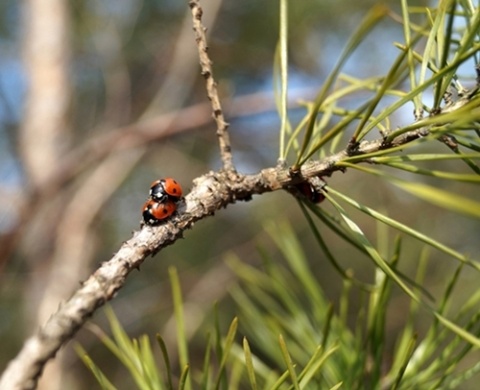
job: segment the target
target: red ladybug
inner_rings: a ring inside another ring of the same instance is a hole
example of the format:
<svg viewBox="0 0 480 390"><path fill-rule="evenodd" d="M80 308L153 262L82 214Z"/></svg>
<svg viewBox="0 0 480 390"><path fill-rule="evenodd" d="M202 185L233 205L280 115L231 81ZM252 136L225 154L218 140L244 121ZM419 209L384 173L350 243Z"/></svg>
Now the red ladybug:
<svg viewBox="0 0 480 390"><path fill-rule="evenodd" d="M326 190L326 182L321 178L317 177L313 177L305 181L300 183L293 186L297 192L301 194L305 198L314 203L319 203L325 200L325 195L321 192Z"/></svg>
<svg viewBox="0 0 480 390"><path fill-rule="evenodd" d="M143 207L142 214L144 222L149 225L154 225L158 224L163 220L171 216L175 212L177 207L175 203L171 200L167 200L161 203L150 199L146 201Z"/></svg>
<svg viewBox="0 0 480 390"><path fill-rule="evenodd" d="M164 178L166 179L155 180L151 185L149 194L151 199L158 202L164 202L168 200L175 202L179 200L182 196L182 189L180 185L177 181L172 178Z"/></svg>
<svg viewBox="0 0 480 390"><path fill-rule="evenodd" d="M295 187L303 196L309 200L314 203L318 203L322 202L325 198L325 195L315 189L310 183L306 182L302 182L302 183L295 185Z"/></svg>

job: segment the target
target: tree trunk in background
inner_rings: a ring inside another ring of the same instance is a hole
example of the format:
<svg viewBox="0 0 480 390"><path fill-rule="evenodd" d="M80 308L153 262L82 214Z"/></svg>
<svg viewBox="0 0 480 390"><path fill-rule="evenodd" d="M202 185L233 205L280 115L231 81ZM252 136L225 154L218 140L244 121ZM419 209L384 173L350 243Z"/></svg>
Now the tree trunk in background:
<svg viewBox="0 0 480 390"><path fill-rule="evenodd" d="M67 149L70 132L69 125L69 110L71 91L69 70L70 56L70 18L68 6L69 2L62 0L28 0L24 2L23 13L24 37L23 44L24 64L28 87L22 124L19 137L19 147L26 180L34 190L43 184L48 176L57 165L61 163L61 158ZM49 306L43 302L45 291L49 287L46 283L51 265L51 247L55 239L55 228L53 230L51 214L58 211L50 209L40 212L32 223L31 239L24 240L24 250L29 261L31 279L24 289L28 298L26 318L33 329L44 322L53 312L40 309ZM57 358L47 368L38 386L50 390L72 388L62 373L62 359ZM57 304L66 298L61 287L61 296L53 297Z"/></svg>
<svg viewBox="0 0 480 390"><path fill-rule="evenodd" d="M24 61L29 85L20 137L20 149L26 174L31 183L35 186L40 185L55 165L59 163L60 156L65 149L68 132L68 112L71 92L69 70L70 51L69 44L69 30L70 26L67 2L60 0L26 0L24 8L24 24L25 28L24 47Z"/></svg>

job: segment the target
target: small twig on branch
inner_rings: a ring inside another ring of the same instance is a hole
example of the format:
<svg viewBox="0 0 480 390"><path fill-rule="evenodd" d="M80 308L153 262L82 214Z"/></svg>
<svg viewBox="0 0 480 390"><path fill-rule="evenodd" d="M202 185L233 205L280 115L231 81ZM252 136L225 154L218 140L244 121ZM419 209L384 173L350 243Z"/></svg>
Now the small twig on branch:
<svg viewBox="0 0 480 390"><path fill-rule="evenodd" d="M213 76L212 63L208 55L208 49L205 31L206 29L202 23L202 19L203 11L199 4L199 0L191 0L189 4L192 13L193 27L196 38L202 75L204 76L206 84L207 96L211 102L213 113L213 117L217 126L217 135L219 142L221 156L223 164L223 168L227 171L234 171L231 147L228 130L228 124L225 120L223 111L218 94L217 86Z"/></svg>

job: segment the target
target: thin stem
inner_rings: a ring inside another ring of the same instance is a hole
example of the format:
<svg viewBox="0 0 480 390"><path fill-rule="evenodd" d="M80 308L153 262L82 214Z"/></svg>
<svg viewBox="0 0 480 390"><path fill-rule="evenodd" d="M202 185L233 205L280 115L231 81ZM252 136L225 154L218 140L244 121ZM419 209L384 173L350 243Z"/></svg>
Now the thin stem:
<svg viewBox="0 0 480 390"><path fill-rule="evenodd" d="M288 49L287 45L288 27L288 9L287 0L282 0L280 3L280 62L281 84L281 103L280 107L281 119L280 154L280 159L285 159L285 137L287 129L287 105L288 97L287 93L288 77Z"/></svg>
<svg viewBox="0 0 480 390"><path fill-rule="evenodd" d="M193 29L195 33L201 69L201 72L205 79L207 95L211 102L213 113L213 117L217 126L217 135L219 143L221 157L223 164L223 168L227 171L235 171L232 158L231 147L228 130L228 124L225 120L222 108L218 94L217 85L213 77L212 62L208 55L208 49L205 31L206 29L202 23L202 19L203 11L198 0L191 0L189 4L192 13Z"/></svg>

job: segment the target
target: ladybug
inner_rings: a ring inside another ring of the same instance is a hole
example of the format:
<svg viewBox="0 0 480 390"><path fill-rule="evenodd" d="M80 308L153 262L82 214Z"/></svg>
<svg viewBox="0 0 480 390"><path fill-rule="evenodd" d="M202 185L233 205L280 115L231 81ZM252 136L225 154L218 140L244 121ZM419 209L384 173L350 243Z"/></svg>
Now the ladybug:
<svg viewBox="0 0 480 390"><path fill-rule="evenodd" d="M318 203L322 202L325 198L325 197L322 193L317 191L310 183L306 182L303 182L294 186L305 198L314 203Z"/></svg>
<svg viewBox="0 0 480 390"><path fill-rule="evenodd" d="M163 220L171 216L175 212L177 207L175 203L171 200L167 200L161 203L150 199L146 201L143 207L142 214L144 222L149 225L157 225Z"/></svg>
<svg viewBox="0 0 480 390"><path fill-rule="evenodd" d="M325 195L320 191L326 191L325 187L326 183L322 179L317 177L313 177L307 181L302 182L293 186L296 190L298 194L299 193L305 198L314 203L320 203L325 200Z"/></svg>
<svg viewBox="0 0 480 390"><path fill-rule="evenodd" d="M168 200L175 202L179 201L182 196L182 188L178 182L172 178L164 178L166 179L155 180L151 185L149 194L151 199L158 202L164 202Z"/></svg>

